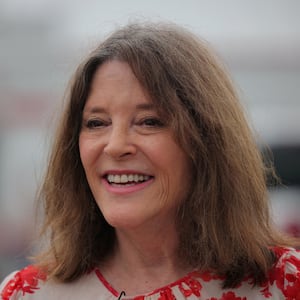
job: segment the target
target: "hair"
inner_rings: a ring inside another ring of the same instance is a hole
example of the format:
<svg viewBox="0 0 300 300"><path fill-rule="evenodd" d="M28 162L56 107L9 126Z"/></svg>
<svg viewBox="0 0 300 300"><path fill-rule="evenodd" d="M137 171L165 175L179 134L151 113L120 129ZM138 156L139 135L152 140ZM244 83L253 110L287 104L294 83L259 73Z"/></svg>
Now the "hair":
<svg viewBox="0 0 300 300"><path fill-rule="evenodd" d="M223 287L234 287L247 276L252 276L255 283L261 283L267 278L267 274L275 260L272 247L276 245L290 245L289 241L275 230L270 217L266 183L266 169L251 130L247 122L232 83L223 66L216 58L206 43L185 29L172 24L150 23L129 24L117 30L99 45L78 68L70 85L66 108L56 135L46 174L39 197L43 204L45 212L44 224L42 233L50 235L50 243L47 250L37 259L40 265L46 267L49 276L63 282L72 281L89 271L105 260L111 251L115 241L115 231L105 220L94 199L88 184L80 158L78 143L82 119L82 113L94 74L101 64L111 60L118 60L128 63L140 83L149 94L158 111L166 117L169 125L174 131L176 140L190 158L192 169L192 191L178 209L176 222L180 241L178 252L181 261L190 266L204 270L211 270L225 277Z"/></svg>

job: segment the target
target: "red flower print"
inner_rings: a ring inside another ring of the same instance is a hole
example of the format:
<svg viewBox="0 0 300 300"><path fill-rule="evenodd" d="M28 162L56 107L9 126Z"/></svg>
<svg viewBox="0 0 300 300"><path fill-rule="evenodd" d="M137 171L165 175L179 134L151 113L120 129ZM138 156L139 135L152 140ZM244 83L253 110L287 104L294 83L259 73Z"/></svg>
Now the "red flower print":
<svg viewBox="0 0 300 300"><path fill-rule="evenodd" d="M208 272L199 273L199 277L204 281L208 282L212 280L213 278L212 274L211 273L211 272L206 271Z"/></svg>
<svg viewBox="0 0 300 300"><path fill-rule="evenodd" d="M265 297L269 298L273 295L269 291L269 286L274 284L280 289L287 300L300 300L300 253L294 250L287 248L274 248L273 250L277 256L278 260L275 266L269 273L269 282L267 282L261 287L265 287L260 291Z"/></svg>
<svg viewBox="0 0 300 300"><path fill-rule="evenodd" d="M172 288L167 287L169 288L167 288L160 292L160 298L159 296L158 300L176 300L176 299L171 289Z"/></svg>
<svg viewBox="0 0 300 300"><path fill-rule="evenodd" d="M270 293L269 286L268 284L265 288L260 291L262 295L266 298L270 298L272 295L272 293Z"/></svg>
<svg viewBox="0 0 300 300"><path fill-rule="evenodd" d="M202 286L200 282L192 277L193 275L192 273L190 277L189 277L180 284L179 287L180 291L182 292L185 297L190 297L188 296L194 295L198 297L200 297L201 293L200 292L202 288ZM184 285L187 285L188 287L189 288L185 288Z"/></svg>
<svg viewBox="0 0 300 300"><path fill-rule="evenodd" d="M23 295L26 293L34 293L35 290L38 289L38 281L40 280L44 280L46 279L46 275L40 271L40 270L33 266L29 266L24 269L20 271L15 274L14 278L9 281L4 288L2 294L1 293L2 300L10 300L12 295L16 292L18 291L22 291Z"/></svg>
<svg viewBox="0 0 300 300"><path fill-rule="evenodd" d="M221 300L246 300L246 297L242 297L244 298L236 296L234 292L226 292L228 293L223 293Z"/></svg>
<svg viewBox="0 0 300 300"><path fill-rule="evenodd" d="M287 274L285 277L288 282L288 283L284 289L283 291L288 300L297 299L295 300L300 300L300 271L299 268L296 274Z"/></svg>

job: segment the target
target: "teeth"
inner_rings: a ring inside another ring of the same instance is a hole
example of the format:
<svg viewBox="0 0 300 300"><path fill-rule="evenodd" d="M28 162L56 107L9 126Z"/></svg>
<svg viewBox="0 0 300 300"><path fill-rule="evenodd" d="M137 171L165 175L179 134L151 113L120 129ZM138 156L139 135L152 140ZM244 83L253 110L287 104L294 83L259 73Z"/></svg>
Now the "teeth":
<svg viewBox="0 0 300 300"><path fill-rule="evenodd" d="M113 183L122 183L137 182L141 182L149 180L150 176L146 175L134 174L126 174L118 175L109 174L107 177L108 182Z"/></svg>
<svg viewBox="0 0 300 300"><path fill-rule="evenodd" d="M134 175L134 181L137 182L139 181L139 175Z"/></svg>
<svg viewBox="0 0 300 300"><path fill-rule="evenodd" d="M119 182L124 183L128 182L128 176L123 174L122 176L121 174L121 181Z"/></svg>

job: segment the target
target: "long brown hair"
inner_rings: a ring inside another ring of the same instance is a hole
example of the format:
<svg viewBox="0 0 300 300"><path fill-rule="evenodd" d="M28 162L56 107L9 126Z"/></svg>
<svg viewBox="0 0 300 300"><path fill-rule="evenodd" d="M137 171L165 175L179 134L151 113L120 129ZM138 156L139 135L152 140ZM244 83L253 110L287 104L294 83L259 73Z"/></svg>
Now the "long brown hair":
<svg viewBox="0 0 300 300"><path fill-rule="evenodd" d="M112 249L115 239L114 230L104 219L95 202L88 185L79 155L78 141L82 119L82 111L89 92L91 81L96 70L101 64L109 60L117 59L128 63L139 81L148 93L160 113L164 115L173 129L178 143L190 157L193 168L193 188L187 200L178 208L177 223L180 240L178 254L182 262L196 268L211 270L225 276L224 287L235 286L246 276L252 275L256 283L260 283L266 278L268 270L274 262L274 256L271 250L272 246L289 243L275 231L269 215L265 170L260 153L247 122L230 79L207 45L189 32L175 25L157 24L130 24L116 31L97 47L78 68L71 83L65 112L58 130L50 159L46 176L40 194L40 200L44 203L45 215L43 233L48 233L50 237L48 251L40 256L39 263L48 269L50 276L64 282L74 280L96 266L105 259Z"/></svg>

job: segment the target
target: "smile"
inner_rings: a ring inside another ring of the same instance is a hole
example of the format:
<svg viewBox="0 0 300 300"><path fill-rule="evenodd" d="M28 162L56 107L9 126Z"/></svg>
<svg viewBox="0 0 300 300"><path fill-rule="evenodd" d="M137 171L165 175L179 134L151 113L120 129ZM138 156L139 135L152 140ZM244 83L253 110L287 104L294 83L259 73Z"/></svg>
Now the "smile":
<svg viewBox="0 0 300 300"><path fill-rule="evenodd" d="M150 177L149 175L135 174L115 174L117 175L111 174L107 174L106 177L107 181L111 184L133 184L147 181L151 178Z"/></svg>
<svg viewBox="0 0 300 300"><path fill-rule="evenodd" d="M104 185L108 191L113 193L122 195L125 194L136 192L142 190L148 186L153 182L154 178L154 177L150 175L134 173L135 172L129 173L120 173L116 174L110 173L109 172L103 176L103 179Z"/></svg>

